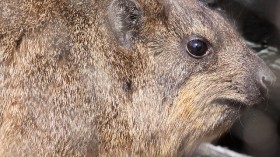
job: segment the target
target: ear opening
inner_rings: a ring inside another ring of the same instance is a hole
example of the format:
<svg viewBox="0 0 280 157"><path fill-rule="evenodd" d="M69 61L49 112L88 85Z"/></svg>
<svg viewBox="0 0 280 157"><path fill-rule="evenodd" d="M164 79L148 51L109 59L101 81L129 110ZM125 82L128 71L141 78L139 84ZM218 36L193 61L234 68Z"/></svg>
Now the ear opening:
<svg viewBox="0 0 280 157"><path fill-rule="evenodd" d="M138 3L134 0L113 0L108 10L108 18L110 26L118 42L119 42L125 47L129 48L133 46L139 35L141 26L142 14L142 9Z"/></svg>

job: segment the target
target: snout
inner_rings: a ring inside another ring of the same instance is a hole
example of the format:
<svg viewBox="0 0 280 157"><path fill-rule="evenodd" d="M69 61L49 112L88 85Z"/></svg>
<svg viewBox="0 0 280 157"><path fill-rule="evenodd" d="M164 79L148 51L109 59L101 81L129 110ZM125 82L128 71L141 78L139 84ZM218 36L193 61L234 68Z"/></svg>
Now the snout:
<svg viewBox="0 0 280 157"><path fill-rule="evenodd" d="M244 57L243 60L244 62L240 65L244 69L246 69L246 72L239 75L241 73L235 72L238 74L232 77L232 81L234 83L230 85L230 88L233 89L233 94L228 94L228 95L218 99L214 101L216 104L229 104L234 107L241 108L239 107L247 108L260 103L265 100L268 96L269 90L276 82L276 76L265 63L262 59L252 52L250 52L248 56L250 56L248 58ZM240 69L235 67L236 70L238 71ZM246 67L243 66L246 65Z"/></svg>

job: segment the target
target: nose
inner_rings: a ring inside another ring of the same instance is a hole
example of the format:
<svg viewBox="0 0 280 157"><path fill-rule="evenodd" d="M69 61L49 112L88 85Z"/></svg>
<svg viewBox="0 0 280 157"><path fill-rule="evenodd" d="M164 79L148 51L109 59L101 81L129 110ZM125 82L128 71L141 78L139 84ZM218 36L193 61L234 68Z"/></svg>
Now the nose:
<svg viewBox="0 0 280 157"><path fill-rule="evenodd" d="M259 83L261 87L266 93L268 92L268 88L272 87L272 86L276 81L276 77L274 73L266 66L265 67L261 67L257 75L258 75L257 78L259 80L257 80Z"/></svg>

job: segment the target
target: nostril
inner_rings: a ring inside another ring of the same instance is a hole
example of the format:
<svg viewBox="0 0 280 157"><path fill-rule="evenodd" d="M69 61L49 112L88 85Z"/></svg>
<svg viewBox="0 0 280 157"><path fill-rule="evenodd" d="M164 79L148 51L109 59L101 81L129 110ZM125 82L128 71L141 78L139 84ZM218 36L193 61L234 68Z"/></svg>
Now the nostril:
<svg viewBox="0 0 280 157"><path fill-rule="evenodd" d="M260 89L260 92L267 95L269 91L268 91L276 82L276 76L269 68L265 63L264 61L259 58L258 57L257 65L258 65L255 70L256 73L255 74L256 80L255 80L259 89Z"/></svg>
<svg viewBox="0 0 280 157"><path fill-rule="evenodd" d="M261 94L267 96L268 94L268 86L270 86L270 85L269 81L265 81L267 80L265 76L261 76L258 81L260 86L259 85L259 89L261 93Z"/></svg>
<svg viewBox="0 0 280 157"><path fill-rule="evenodd" d="M270 87L273 85L273 81L268 79L264 76L262 78L262 82L263 86Z"/></svg>
<svg viewBox="0 0 280 157"><path fill-rule="evenodd" d="M276 76L270 71L267 71L269 72L259 74L259 81L263 89L267 92L268 92L268 88L272 87L276 80Z"/></svg>

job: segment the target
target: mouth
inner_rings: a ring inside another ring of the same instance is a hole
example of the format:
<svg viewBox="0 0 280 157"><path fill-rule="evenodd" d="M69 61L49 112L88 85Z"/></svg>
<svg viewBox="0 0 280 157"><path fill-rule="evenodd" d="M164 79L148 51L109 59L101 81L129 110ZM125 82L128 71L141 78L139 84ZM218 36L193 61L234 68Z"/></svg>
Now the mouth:
<svg viewBox="0 0 280 157"><path fill-rule="evenodd" d="M243 111L244 110L248 109L250 105L248 105L245 103L239 100L228 98L219 98L214 100L210 103L212 104L221 105L225 105L235 109Z"/></svg>

